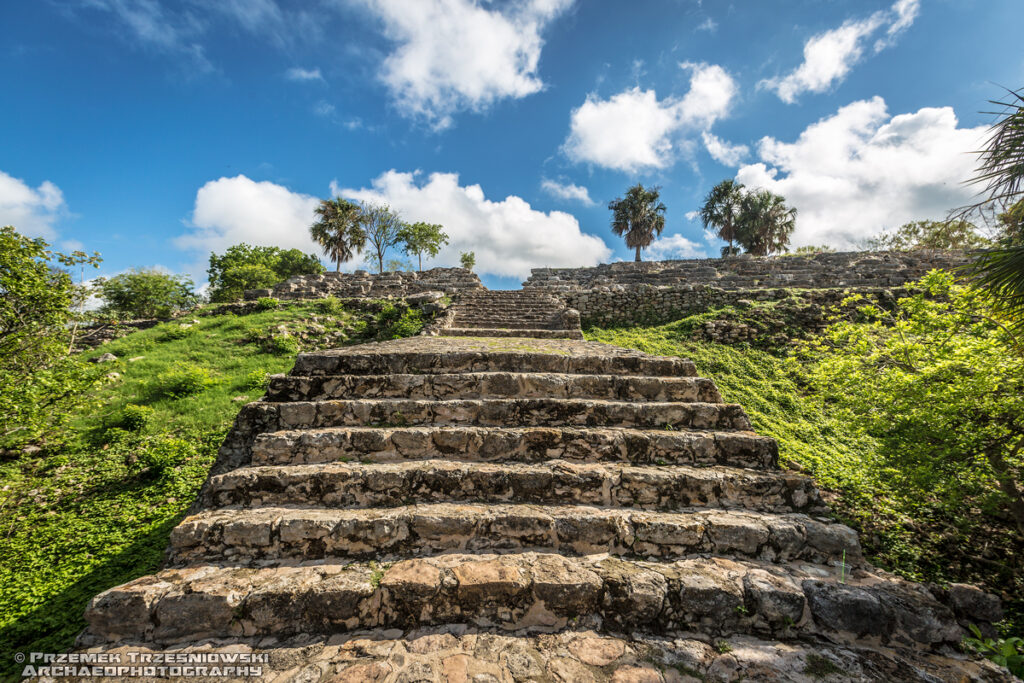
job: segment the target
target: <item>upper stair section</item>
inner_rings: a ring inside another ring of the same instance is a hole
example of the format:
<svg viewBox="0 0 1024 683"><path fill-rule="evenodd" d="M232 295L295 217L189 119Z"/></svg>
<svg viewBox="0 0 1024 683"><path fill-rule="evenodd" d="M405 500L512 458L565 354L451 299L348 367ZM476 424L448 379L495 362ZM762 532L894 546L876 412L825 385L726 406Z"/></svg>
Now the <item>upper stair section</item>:
<svg viewBox="0 0 1024 683"><path fill-rule="evenodd" d="M582 339L578 313L566 308L562 302L544 293L521 290L500 291L481 290L464 292L458 297L450 325L440 331L445 336L484 336L507 337L560 338Z"/></svg>

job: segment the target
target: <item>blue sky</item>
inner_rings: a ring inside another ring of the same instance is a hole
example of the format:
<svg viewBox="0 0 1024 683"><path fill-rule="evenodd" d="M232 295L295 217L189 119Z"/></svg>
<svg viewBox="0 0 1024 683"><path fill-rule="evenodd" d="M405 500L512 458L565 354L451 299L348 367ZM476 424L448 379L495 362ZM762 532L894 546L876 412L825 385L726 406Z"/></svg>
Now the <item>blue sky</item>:
<svg viewBox="0 0 1024 683"><path fill-rule="evenodd" d="M799 210L794 244L829 244L843 249L910 219L937 218L972 195L964 185L991 116L981 114L1004 87L1024 87L1024 57L1016 30L1024 23L1021 0L642 0L630 3L590 0L325 0L289 3L282 0L41 0L0 5L0 221L65 247L101 251L105 275L136 266L159 266L204 281L207 255L239 241L315 250L306 231L317 199L335 194L364 201L387 201L408 219L441 222L453 239L435 264L455 265L460 251L473 249L486 284L515 287L533 267L590 265L631 255L610 232L607 203L635 182L660 185L668 209L666 230L647 258L714 256L720 247L691 216L710 187L725 177L778 192Z"/></svg>

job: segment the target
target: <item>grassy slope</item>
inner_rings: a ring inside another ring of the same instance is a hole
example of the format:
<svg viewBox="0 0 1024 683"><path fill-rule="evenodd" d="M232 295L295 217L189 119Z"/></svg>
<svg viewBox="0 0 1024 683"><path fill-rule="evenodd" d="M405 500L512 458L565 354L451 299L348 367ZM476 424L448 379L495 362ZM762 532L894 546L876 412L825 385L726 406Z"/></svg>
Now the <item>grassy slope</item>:
<svg viewBox="0 0 1024 683"><path fill-rule="evenodd" d="M933 515L926 495L908 494L897 471L886 468L877 442L848 428L821 402L803 391L800 366L793 360L754 349L691 340L692 319L661 326L586 330L586 338L661 355L673 355L693 359L701 375L715 379L726 401L742 404L757 431L778 439L781 465L809 473L827 493L835 516L859 530L866 555L877 565L916 581L978 583L1003 598L1008 617L1007 632L1020 633L1024 624L1020 568L989 561L980 564L977 557L988 541L965 529L977 528L975 511L965 511L960 520L938 519Z"/></svg>
<svg viewBox="0 0 1024 683"><path fill-rule="evenodd" d="M114 353L119 359L102 367L122 375L102 388L95 405L78 417L71 443L42 457L0 465L0 654L0 675L12 675L14 651L59 651L67 648L84 625L82 613L88 599L103 590L158 569L171 530L195 497L223 437L242 404L259 397L264 389L255 379L264 373L288 372L294 361L294 351L267 352L266 337L284 326L296 334L316 323L330 332L343 329L352 343L395 332L381 327L380 316L337 310L326 316L317 304L297 304L250 315L201 318L190 328L182 329L182 323L169 323L113 341L88 354ZM162 397L153 391L155 378L182 361L211 371L213 383L196 395L179 398ZM140 434L111 429L128 403L152 407L153 414ZM164 469L143 467L147 456L170 461ZM415 323L403 331L416 331Z"/></svg>

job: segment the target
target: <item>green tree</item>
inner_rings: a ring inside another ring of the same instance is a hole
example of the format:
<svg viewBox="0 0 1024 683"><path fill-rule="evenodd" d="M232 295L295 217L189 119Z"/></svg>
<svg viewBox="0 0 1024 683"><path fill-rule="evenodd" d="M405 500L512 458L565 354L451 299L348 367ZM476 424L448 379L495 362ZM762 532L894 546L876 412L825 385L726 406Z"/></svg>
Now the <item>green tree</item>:
<svg viewBox="0 0 1024 683"><path fill-rule="evenodd" d="M736 239L749 254L756 256L763 256L778 252L785 251L789 243L790 236L795 228L797 209L786 207L784 198L765 189L761 189L744 194L741 200L738 220L735 229Z"/></svg>
<svg viewBox="0 0 1024 683"><path fill-rule="evenodd" d="M352 259L355 254L361 252L366 242L366 235L363 228L365 217L359 205L338 197L333 200L321 200L320 205L314 210L319 219L310 228L312 238L322 247L325 254L336 266L336 271L340 271L341 264Z"/></svg>
<svg viewBox="0 0 1024 683"><path fill-rule="evenodd" d="M472 271L476 264L475 253L474 251L460 252L460 263L463 268Z"/></svg>
<svg viewBox="0 0 1024 683"><path fill-rule="evenodd" d="M76 315L72 310L80 305L85 294L61 266L89 265L98 266L99 254L88 255L79 251L66 255L52 251L44 240L27 238L8 225L0 229L0 449L11 449L60 437L58 427L65 423L74 408L88 401L90 391L97 383L98 371L71 354L72 337Z"/></svg>
<svg viewBox="0 0 1024 683"><path fill-rule="evenodd" d="M230 247L221 255L214 253L210 254L208 273L210 289L209 296L211 302L225 302L241 300L245 289L267 288L296 276L322 273L326 270L314 254L305 254L297 249L284 250L278 247L262 247L241 243Z"/></svg>
<svg viewBox="0 0 1024 683"><path fill-rule="evenodd" d="M881 234L869 240L867 244L870 250L907 251L926 249L951 250L976 250L988 245L989 241L980 234L973 223L961 218L947 221L924 220L909 222L892 231Z"/></svg>
<svg viewBox="0 0 1024 683"><path fill-rule="evenodd" d="M363 212L366 241L372 248L372 256L376 259L379 273L384 272L384 262L387 251L402 242L403 228L404 224L398 214L385 204L371 204L364 207Z"/></svg>
<svg viewBox="0 0 1024 683"><path fill-rule="evenodd" d="M994 247L981 253L968 270L972 283L988 293L1000 315L1005 316L1018 331L1024 330L1024 235L1020 229L1024 188L1024 91L1009 91L1009 102L992 102L1003 108L999 119L992 127L985 149L980 152L980 164L974 182L985 185L986 198L979 204L961 209L963 213L984 205L1011 206L1003 215L1003 234Z"/></svg>
<svg viewBox="0 0 1024 683"><path fill-rule="evenodd" d="M197 304L197 298L193 290L193 281L186 276L164 273L154 269L134 269L110 278L99 278L94 284L104 302L103 313L130 319L137 318L166 318L178 311L189 309Z"/></svg>
<svg viewBox="0 0 1024 683"><path fill-rule="evenodd" d="M408 255L415 255L418 259L418 270L422 272L422 257L425 253L430 257L436 257L440 250L441 246L448 244L448 236L443 230L443 226L438 224L431 224L423 222L418 222L410 224L406 224L402 227L400 239L404 245L403 250Z"/></svg>
<svg viewBox="0 0 1024 683"><path fill-rule="evenodd" d="M1006 517L1024 539L1024 358L1008 330L992 315L992 310L979 291L956 285L951 274L934 271L917 283L923 292L900 300L891 312L858 295L850 301L863 303L849 319L837 320L807 350L814 362L809 377L812 388L849 415L851 425L880 440L887 463L905 479L902 484L909 499L936 501L953 517L962 517L962 508L977 507L997 518Z"/></svg>
<svg viewBox="0 0 1024 683"><path fill-rule="evenodd" d="M709 192L699 212L704 228L715 228L717 236L730 244L722 250L722 256L733 255L737 252L733 245L736 238L736 227L743 195L743 185L729 179L720 182Z"/></svg>
<svg viewBox="0 0 1024 683"><path fill-rule="evenodd" d="M627 247L635 250L635 262L641 261L641 249L648 247L653 241L656 235L660 235L665 225L665 205L659 201L660 187L645 189L641 183L629 188L624 198L617 198L609 203L608 208L613 212L612 223L612 232L617 236L624 237Z"/></svg>

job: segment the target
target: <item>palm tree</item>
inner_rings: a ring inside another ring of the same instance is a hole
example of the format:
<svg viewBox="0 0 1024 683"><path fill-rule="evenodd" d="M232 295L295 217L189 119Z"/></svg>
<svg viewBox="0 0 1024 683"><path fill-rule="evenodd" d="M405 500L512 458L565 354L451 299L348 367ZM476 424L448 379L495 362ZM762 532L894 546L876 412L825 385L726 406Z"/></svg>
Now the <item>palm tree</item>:
<svg viewBox="0 0 1024 683"><path fill-rule="evenodd" d="M723 255L733 255L735 251L733 244L736 237L736 224L742 199L744 195L743 190L744 186L729 179L720 182L709 192L699 213L705 229L712 227L716 228L718 237L729 243L728 251L723 249Z"/></svg>
<svg viewBox="0 0 1024 683"><path fill-rule="evenodd" d="M640 183L627 191L625 198L617 198L609 203L609 210L613 211L612 230L616 236L624 236L627 247L636 249L635 262L641 262L641 249L649 246L656 235L660 235L664 228L665 222L664 214L666 210L665 205L659 201L659 187L645 189Z"/></svg>
<svg viewBox="0 0 1024 683"><path fill-rule="evenodd" d="M1003 216L1015 216L1024 194L1024 91L1008 91L1016 101L992 103L1003 107L1002 118L993 126L985 149L979 153L981 158L977 176L973 182L984 183L987 200L961 211L977 208L983 204L1012 205ZM996 247L982 252L968 270L972 283L989 294L996 305L1018 329L1024 329L1024 235L1018 226L1014 231L1008 229Z"/></svg>
<svg viewBox="0 0 1024 683"><path fill-rule="evenodd" d="M361 252L366 242L366 236L363 228L364 218L362 210L359 205L338 197L333 200L322 200L315 210L319 220L309 227L312 238L322 247L325 254L336 266L336 270L340 272L340 265L353 257L355 253Z"/></svg>
<svg viewBox="0 0 1024 683"><path fill-rule="evenodd" d="M736 239L751 255L762 256L781 251L785 251L789 243L790 236L795 228L797 210L786 206L784 198L764 189L745 194L741 201L736 227Z"/></svg>

